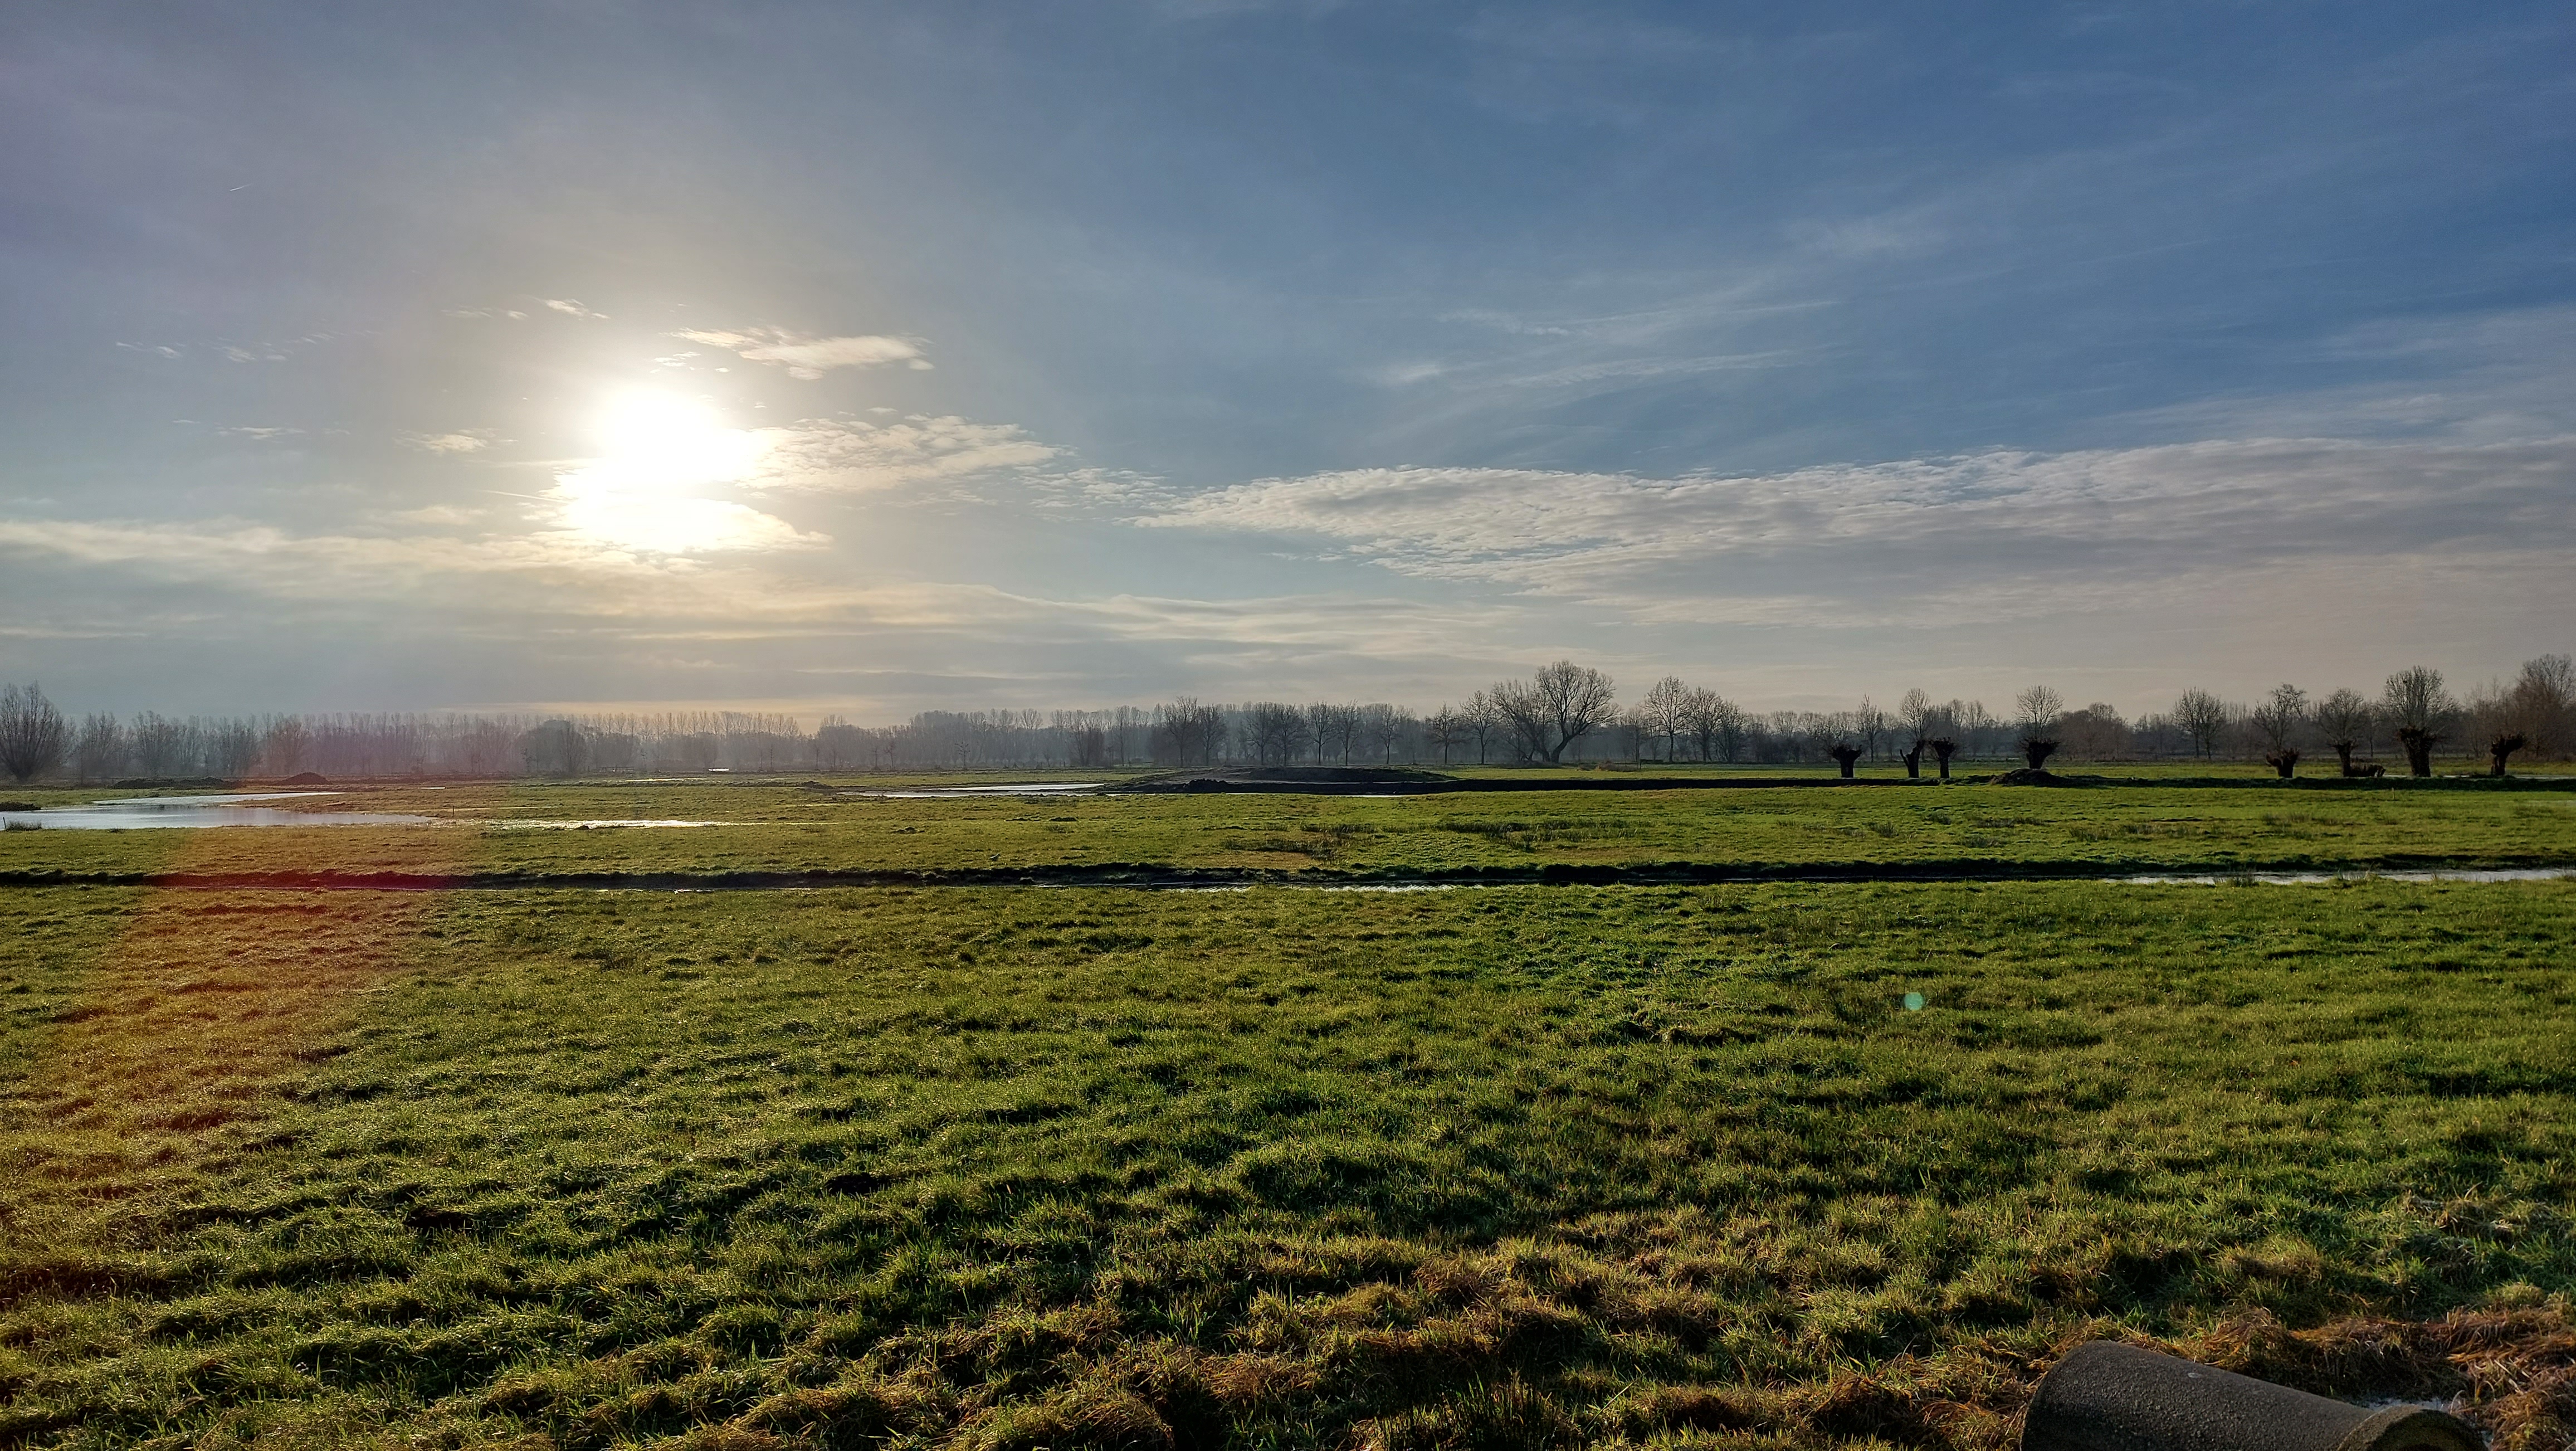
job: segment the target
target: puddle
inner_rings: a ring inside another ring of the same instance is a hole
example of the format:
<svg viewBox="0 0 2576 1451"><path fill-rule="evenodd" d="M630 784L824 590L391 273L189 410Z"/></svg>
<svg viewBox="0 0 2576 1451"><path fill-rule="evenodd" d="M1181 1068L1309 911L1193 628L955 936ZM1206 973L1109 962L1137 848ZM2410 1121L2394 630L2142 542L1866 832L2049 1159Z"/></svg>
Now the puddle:
<svg viewBox="0 0 2576 1451"><path fill-rule="evenodd" d="M22 812L0 812L0 823L13 830L113 830L241 826L438 825L438 818L410 814L286 809L245 803L334 796L337 792L277 792L131 798L98 801L79 806Z"/></svg>

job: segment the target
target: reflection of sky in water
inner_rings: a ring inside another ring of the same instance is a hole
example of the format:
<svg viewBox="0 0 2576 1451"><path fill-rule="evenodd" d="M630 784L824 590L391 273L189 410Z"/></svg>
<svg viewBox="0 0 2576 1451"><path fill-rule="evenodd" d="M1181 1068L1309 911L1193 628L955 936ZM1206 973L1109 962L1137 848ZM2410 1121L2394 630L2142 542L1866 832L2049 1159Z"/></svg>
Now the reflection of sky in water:
<svg viewBox="0 0 2576 1451"><path fill-rule="evenodd" d="M340 811L307 811L243 803L329 796L334 792L273 792L116 799L40 811L0 812L0 823L19 828L34 826L46 830L109 830L246 826L415 825L433 824L437 818L405 814Z"/></svg>
<svg viewBox="0 0 2576 1451"><path fill-rule="evenodd" d="M1072 783L1036 783L844 792L843 795L866 796L881 799L971 799L979 797L1026 795L1036 796L1098 791L1102 782L1076 782Z"/></svg>

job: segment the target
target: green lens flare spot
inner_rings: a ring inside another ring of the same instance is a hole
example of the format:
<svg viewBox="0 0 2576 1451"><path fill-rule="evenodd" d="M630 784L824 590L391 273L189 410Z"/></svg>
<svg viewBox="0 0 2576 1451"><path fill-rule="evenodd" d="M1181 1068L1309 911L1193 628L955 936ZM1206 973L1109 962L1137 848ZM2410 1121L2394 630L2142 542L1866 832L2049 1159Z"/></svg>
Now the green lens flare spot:
<svg viewBox="0 0 2576 1451"><path fill-rule="evenodd" d="M1905 1010L1911 1012L1920 1011L1924 1008L1926 1000L1920 992L1909 992L1902 998L1902 1004Z"/></svg>

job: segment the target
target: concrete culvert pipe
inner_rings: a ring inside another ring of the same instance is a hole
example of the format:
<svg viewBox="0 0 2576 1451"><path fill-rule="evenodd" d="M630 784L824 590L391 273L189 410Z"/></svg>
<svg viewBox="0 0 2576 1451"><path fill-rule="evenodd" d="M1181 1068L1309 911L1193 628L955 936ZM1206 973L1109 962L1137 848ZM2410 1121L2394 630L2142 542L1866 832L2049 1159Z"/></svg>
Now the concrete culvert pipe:
<svg viewBox="0 0 2576 1451"><path fill-rule="evenodd" d="M2407 1405L2371 1410L2112 1341L2078 1346L2041 1380L2026 1418L2021 1451L2484 1451L2483 1438L2467 1423L2440 1411Z"/></svg>

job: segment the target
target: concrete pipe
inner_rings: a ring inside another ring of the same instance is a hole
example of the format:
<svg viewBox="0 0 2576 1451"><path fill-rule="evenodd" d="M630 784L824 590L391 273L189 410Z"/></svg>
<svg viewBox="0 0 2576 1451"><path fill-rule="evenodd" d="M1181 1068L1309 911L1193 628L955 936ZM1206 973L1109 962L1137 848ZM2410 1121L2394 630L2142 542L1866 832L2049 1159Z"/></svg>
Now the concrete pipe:
<svg viewBox="0 0 2576 1451"><path fill-rule="evenodd" d="M2370 1410L2127 1345L2097 1341L2076 1348L2042 1379L2026 1417L2021 1451L2483 1451L2484 1440L2471 1426L2443 1412L2409 1405Z"/></svg>

